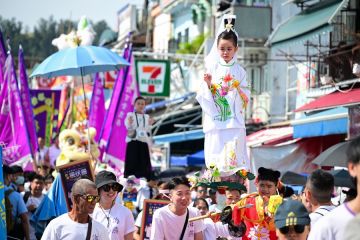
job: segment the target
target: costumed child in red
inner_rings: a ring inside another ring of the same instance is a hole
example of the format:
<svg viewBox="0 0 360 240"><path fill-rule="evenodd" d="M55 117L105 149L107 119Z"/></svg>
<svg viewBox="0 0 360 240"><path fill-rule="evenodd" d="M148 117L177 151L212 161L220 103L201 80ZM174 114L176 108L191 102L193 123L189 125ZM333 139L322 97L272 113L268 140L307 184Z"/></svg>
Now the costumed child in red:
<svg viewBox="0 0 360 240"><path fill-rule="evenodd" d="M243 226L244 233L242 237L243 240L276 240L276 228L274 222L274 215L277 208L282 203L282 197L278 193L277 188L281 172L261 167L258 170L258 175L255 181L258 191L255 193L249 194L245 196L233 207L232 214L232 221L235 226Z"/></svg>

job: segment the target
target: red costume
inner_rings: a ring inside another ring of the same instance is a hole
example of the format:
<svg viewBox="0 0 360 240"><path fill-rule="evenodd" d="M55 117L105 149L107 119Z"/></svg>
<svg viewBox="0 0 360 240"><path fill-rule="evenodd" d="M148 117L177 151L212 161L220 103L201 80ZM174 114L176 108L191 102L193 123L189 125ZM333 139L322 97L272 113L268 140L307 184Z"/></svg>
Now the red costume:
<svg viewBox="0 0 360 240"><path fill-rule="evenodd" d="M281 202L282 198L277 195L271 197L275 197L269 201L268 207L264 207L264 199L257 193L253 193L248 195L243 198L234 206L232 216L235 225L239 225L242 221L246 226L246 231L242 238L244 240L277 240L276 231L275 233L276 228L274 222L274 213L276 208ZM247 208L244 206L251 204L252 206Z"/></svg>

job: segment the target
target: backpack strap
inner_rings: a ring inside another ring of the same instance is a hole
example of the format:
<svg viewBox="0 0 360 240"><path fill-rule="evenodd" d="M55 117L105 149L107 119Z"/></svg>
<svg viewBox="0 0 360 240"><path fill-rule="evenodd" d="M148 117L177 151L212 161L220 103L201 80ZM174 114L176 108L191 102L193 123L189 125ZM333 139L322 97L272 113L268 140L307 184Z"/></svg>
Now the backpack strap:
<svg viewBox="0 0 360 240"><path fill-rule="evenodd" d="M26 204L28 200L31 195L31 193L32 192L29 191L25 192L25 193L23 197L24 203Z"/></svg>
<svg viewBox="0 0 360 240"><path fill-rule="evenodd" d="M87 231L86 240L90 240L91 238L92 223L92 220L90 216L89 215L89 219Z"/></svg>

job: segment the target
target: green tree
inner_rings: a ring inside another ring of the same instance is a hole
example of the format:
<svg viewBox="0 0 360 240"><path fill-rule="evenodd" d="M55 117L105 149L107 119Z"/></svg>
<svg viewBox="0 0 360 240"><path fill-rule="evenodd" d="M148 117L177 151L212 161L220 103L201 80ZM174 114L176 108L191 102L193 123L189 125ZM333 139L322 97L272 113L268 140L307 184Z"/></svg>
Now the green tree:
<svg viewBox="0 0 360 240"><path fill-rule="evenodd" d="M176 52L176 53L185 54L196 54L200 48L204 41L206 37L206 35L204 34L199 34L195 39L190 42L182 43L179 44L179 48Z"/></svg>
<svg viewBox="0 0 360 240"><path fill-rule="evenodd" d="M99 43L99 39L101 35L103 32L104 31L109 28L108 23L107 25L106 21L102 20L103 21L100 21L94 24L92 24L93 26L93 28L96 34L93 44L94 45L98 45Z"/></svg>

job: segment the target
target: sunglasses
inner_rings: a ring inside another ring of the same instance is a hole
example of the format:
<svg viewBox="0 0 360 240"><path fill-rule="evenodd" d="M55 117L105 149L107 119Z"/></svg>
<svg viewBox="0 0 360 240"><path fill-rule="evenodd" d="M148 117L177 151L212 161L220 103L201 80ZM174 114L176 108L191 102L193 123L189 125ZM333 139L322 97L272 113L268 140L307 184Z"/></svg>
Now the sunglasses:
<svg viewBox="0 0 360 240"><path fill-rule="evenodd" d="M114 191L120 192L121 190L121 186L118 184L108 184L106 185L105 185L101 187L103 190L103 191L108 192L110 191L110 188Z"/></svg>
<svg viewBox="0 0 360 240"><path fill-rule="evenodd" d="M295 226L291 226L293 227L295 232L299 234L303 233L305 229L305 225L293 225ZM290 229L290 227L288 226L284 226L286 227L283 227L279 229L282 234L284 234L284 235L289 233Z"/></svg>
<svg viewBox="0 0 360 240"><path fill-rule="evenodd" d="M100 200L100 196L87 194L85 195L78 195L85 199L88 203L95 203L93 202L98 203Z"/></svg>

